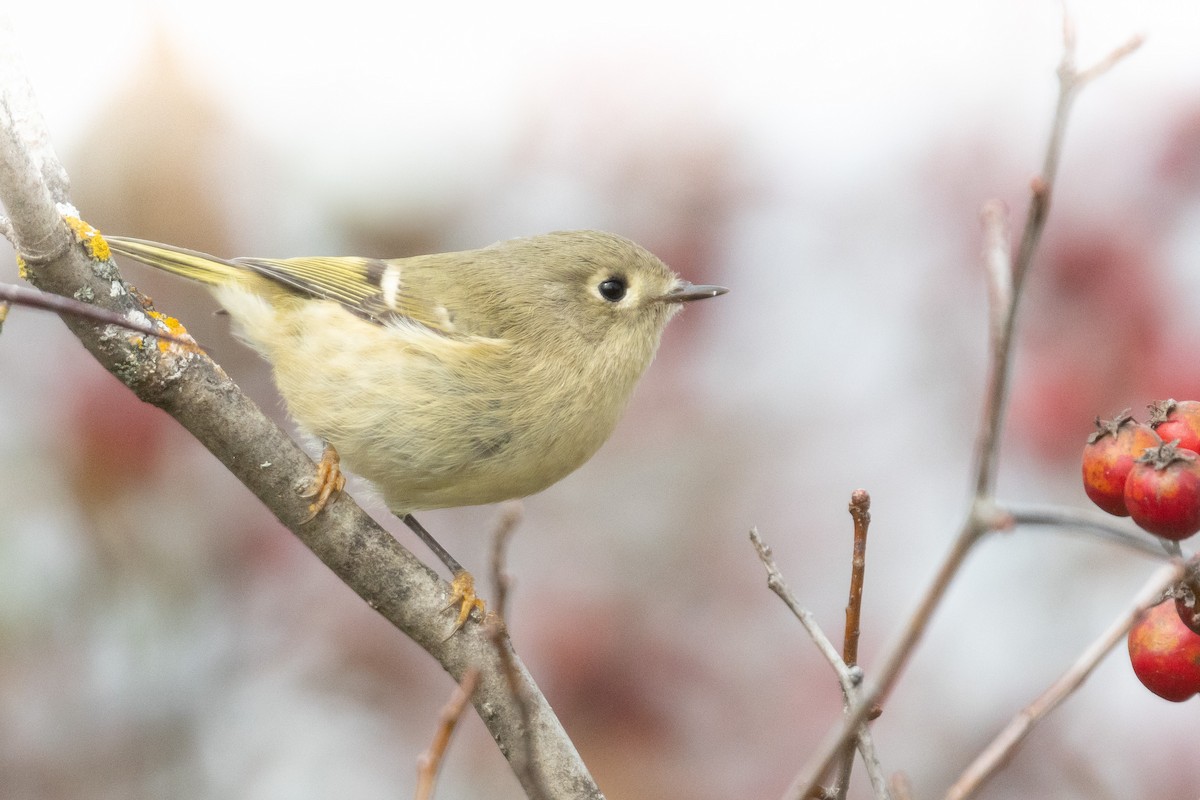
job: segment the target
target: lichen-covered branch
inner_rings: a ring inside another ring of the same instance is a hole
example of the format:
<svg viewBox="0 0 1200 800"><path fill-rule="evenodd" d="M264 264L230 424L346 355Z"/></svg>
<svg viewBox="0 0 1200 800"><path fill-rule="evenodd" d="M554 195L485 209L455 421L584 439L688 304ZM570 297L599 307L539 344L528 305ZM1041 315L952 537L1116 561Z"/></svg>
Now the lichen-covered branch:
<svg viewBox="0 0 1200 800"><path fill-rule="evenodd" d="M345 495L306 525L307 505L296 489L309 484L316 468L310 458L232 383L222 370L205 355L174 345L163 348L146 346L144 337L123 332L115 336L87 320L67 316L64 321L91 354L141 398L173 415L287 526L309 549L370 606L430 653L457 681L473 666L480 671L479 685L471 699L504 754L524 753L527 734L536 744L537 773L558 798L598 798L602 796L545 699L514 653L507 676L496 647L479 626L471 626L445 641L447 585ZM12 241L27 262L29 281L41 290L88 301L126 317L148 319L141 300L130 292L114 264L92 253L64 221L67 182L16 54L13 32L0 21L0 198L9 219ZM530 718L528 734L508 683L515 675Z"/></svg>

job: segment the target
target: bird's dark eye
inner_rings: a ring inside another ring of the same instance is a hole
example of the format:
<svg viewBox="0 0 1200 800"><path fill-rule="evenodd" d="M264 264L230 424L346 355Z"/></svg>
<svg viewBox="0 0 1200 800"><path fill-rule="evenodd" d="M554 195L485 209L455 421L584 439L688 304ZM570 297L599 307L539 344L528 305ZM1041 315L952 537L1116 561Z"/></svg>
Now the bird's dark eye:
<svg viewBox="0 0 1200 800"><path fill-rule="evenodd" d="M601 282L598 286L598 291L603 298L611 302L617 302L626 296L627 286L624 278L612 277Z"/></svg>

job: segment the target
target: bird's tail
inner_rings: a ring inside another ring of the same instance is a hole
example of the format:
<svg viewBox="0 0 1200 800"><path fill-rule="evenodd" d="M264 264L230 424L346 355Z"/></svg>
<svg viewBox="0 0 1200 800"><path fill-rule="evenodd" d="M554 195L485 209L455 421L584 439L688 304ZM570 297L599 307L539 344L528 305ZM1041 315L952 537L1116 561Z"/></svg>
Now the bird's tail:
<svg viewBox="0 0 1200 800"><path fill-rule="evenodd" d="M247 279L246 267L204 253L150 241L116 236L105 236L106 241L114 252L153 267L200 282L215 286L241 283Z"/></svg>

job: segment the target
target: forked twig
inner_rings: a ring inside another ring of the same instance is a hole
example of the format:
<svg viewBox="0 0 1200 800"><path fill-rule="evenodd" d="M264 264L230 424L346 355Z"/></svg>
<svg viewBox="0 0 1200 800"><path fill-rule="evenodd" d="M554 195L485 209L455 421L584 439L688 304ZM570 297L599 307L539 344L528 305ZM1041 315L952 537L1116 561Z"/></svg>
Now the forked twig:
<svg viewBox="0 0 1200 800"><path fill-rule="evenodd" d="M750 530L750 538L768 574L768 587L779 597L798 619L836 674L844 695L851 707L858 694L858 688L862 675L861 669L849 669L835 647L820 627L812 613L801 605L786 583L775 561L770 547L763 541L756 528ZM860 721L857 732L858 747L874 789L877 798L888 798L886 781L875 750L868 726ZM815 787L805 797L812 796Z"/></svg>
<svg viewBox="0 0 1200 800"><path fill-rule="evenodd" d="M797 800L809 796L832 765L845 743L854 735L872 707L887 696L966 557L984 534L1004 524L1004 516L996 510L993 498L1000 438L1012 362L1012 344L1016 315L1025 278L1044 229L1057 173L1069 110L1080 89L1139 47L1142 37L1133 38L1086 71L1074 68L1074 39L1069 22L1064 26L1064 52L1058 71L1060 90L1041 175L1032 181L1030 205L1018 250L1012 266L1012 291L1006 308L993 310L993 317L1004 321L993 326L988 383L976 451L975 494L968 515L950 549L900 635L849 712L827 736L801 770L785 797ZM993 298L1003 299L1003 295L992 292Z"/></svg>

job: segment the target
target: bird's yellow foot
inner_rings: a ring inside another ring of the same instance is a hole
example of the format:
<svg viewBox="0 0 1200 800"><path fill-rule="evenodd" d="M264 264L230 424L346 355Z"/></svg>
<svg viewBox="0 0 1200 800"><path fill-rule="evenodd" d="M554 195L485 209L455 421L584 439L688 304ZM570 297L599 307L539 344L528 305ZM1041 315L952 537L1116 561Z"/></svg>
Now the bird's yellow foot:
<svg viewBox="0 0 1200 800"><path fill-rule="evenodd" d="M309 506L309 515L303 522L308 522L315 518L343 489L345 484L345 478L340 469L340 458L333 445L326 443L323 450L321 458L318 464L317 473L311 485L301 496L308 498L315 498Z"/></svg>
<svg viewBox="0 0 1200 800"><path fill-rule="evenodd" d="M473 610L478 609L481 616L485 613L486 607L485 601L476 595L473 575L464 569L455 573L451 583L452 594L450 601L442 611L448 610L457 606L459 611L457 620L447 639L463 627Z"/></svg>

